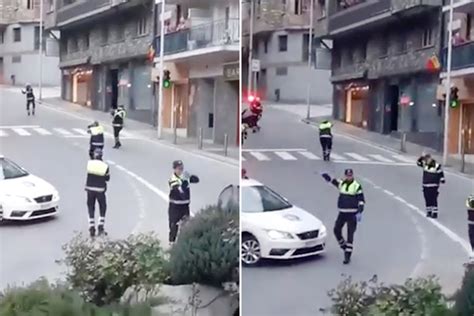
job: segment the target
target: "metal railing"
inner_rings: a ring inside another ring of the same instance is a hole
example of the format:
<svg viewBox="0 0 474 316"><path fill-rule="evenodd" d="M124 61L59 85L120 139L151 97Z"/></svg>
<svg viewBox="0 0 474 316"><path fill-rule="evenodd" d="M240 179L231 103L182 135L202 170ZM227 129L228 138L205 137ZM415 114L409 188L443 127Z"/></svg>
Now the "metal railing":
<svg viewBox="0 0 474 316"><path fill-rule="evenodd" d="M470 67L474 67L474 40L460 45L453 46L452 55L452 70L457 70ZM447 47L443 51L443 66L444 70L446 69L447 51Z"/></svg>
<svg viewBox="0 0 474 316"><path fill-rule="evenodd" d="M165 33L164 54L167 55L187 51L210 47L234 44L238 44L240 39L239 26L239 19L231 19L227 20L220 20L209 23L201 24L185 29L166 34ZM160 36L155 37L155 49L159 57L160 54L159 50L160 46Z"/></svg>

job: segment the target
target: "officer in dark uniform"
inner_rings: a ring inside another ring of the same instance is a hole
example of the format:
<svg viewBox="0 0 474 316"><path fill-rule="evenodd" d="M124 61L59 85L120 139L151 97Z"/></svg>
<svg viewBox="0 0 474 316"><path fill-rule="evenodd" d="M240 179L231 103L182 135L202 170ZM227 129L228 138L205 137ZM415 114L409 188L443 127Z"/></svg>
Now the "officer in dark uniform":
<svg viewBox="0 0 474 316"><path fill-rule="evenodd" d="M329 161L330 159L330 155L332 147L332 132L331 134L332 123L327 120L325 120L319 124L319 133L320 143L322 148L323 156L324 161Z"/></svg>
<svg viewBox="0 0 474 316"><path fill-rule="evenodd" d="M104 228L105 222L105 218L107 206L106 201L107 182L110 180L109 167L106 163L102 161L102 149L96 148L93 153L93 158L87 162L87 177L85 189L87 193L87 201L89 220L89 228L90 236L94 237L96 233L95 224L95 205L97 200L99 206L100 214L98 228L98 235L107 235Z"/></svg>
<svg viewBox="0 0 474 316"><path fill-rule="evenodd" d="M170 244L174 243L176 239L178 231L178 224L183 220L190 215L190 211L189 207L190 201L190 192L189 183L199 183L199 178L194 175L190 175L186 172L184 172L184 166L181 160L173 161L173 167L174 171L168 182L170 187L169 200L169 208L168 212L169 218L169 240Z"/></svg>
<svg viewBox="0 0 474 316"><path fill-rule="evenodd" d="M244 179L249 179L249 177L247 175L247 170L244 168L242 168L241 171L241 178Z"/></svg>
<svg viewBox="0 0 474 316"><path fill-rule="evenodd" d="M330 182L339 189L340 195L339 193L338 203L339 213L334 226L334 234L344 252L344 264L349 264L353 250L353 241L358 222L360 221L365 204L365 200L362 187L354 178L352 169L345 169L345 178L340 180L333 179L326 173L321 174L327 182ZM344 239L342 232L344 225L347 225L347 240Z"/></svg>
<svg viewBox="0 0 474 316"><path fill-rule="evenodd" d="M88 132L91 136L90 139L90 143L89 154L91 160L93 157L93 153L95 149L99 149L103 150L105 141L104 138L104 128L96 121L95 121L90 125L88 127Z"/></svg>
<svg viewBox="0 0 474 316"><path fill-rule="evenodd" d="M112 113L113 120L112 121L113 128L114 130L114 134L115 144L113 148L117 148L117 149L121 147L121 143L119 137L120 132L122 129L124 124L124 120L126 115L126 112L123 106L119 106L117 110L116 108Z"/></svg>
<svg viewBox="0 0 474 316"><path fill-rule="evenodd" d="M474 263L474 194L468 197L466 201L466 205L468 214L468 230L470 243L472 250L470 257L470 263Z"/></svg>
<svg viewBox="0 0 474 316"><path fill-rule="evenodd" d="M440 164L437 163L429 154L425 154L417 160L417 165L423 169L423 176L422 180L423 184L423 191L427 216L428 217L435 219L438 217L438 201L439 189L440 183L445 183L445 179L443 170Z"/></svg>
<svg viewBox="0 0 474 316"><path fill-rule="evenodd" d="M30 115L30 104L32 107L32 115L35 115L35 98L33 90L30 84L26 84L24 91L22 88L22 93L25 94L26 94L26 107L28 115L29 117Z"/></svg>

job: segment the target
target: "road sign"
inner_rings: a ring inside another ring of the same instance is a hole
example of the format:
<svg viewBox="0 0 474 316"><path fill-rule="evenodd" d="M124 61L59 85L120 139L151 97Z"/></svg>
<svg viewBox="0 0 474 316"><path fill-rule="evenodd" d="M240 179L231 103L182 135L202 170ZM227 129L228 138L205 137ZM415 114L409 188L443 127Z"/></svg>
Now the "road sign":
<svg viewBox="0 0 474 316"><path fill-rule="evenodd" d="M252 62L251 69L252 67L252 72L259 72L261 68L260 60L256 59L253 59Z"/></svg>

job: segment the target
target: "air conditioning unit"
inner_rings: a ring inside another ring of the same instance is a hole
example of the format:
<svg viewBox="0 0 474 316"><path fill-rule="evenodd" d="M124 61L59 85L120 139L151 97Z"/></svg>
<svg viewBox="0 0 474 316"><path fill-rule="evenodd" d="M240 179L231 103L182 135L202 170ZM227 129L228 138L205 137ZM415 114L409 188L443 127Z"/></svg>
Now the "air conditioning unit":
<svg viewBox="0 0 474 316"><path fill-rule="evenodd" d="M118 6L129 1L130 0L112 0L111 2L111 6L113 7Z"/></svg>

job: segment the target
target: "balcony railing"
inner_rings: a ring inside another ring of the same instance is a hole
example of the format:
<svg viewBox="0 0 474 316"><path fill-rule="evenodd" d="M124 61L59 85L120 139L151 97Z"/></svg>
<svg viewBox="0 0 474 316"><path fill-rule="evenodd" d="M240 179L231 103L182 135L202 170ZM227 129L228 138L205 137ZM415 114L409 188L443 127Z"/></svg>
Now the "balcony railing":
<svg viewBox="0 0 474 316"><path fill-rule="evenodd" d="M239 19L231 19L227 20L220 20L194 26L190 28L166 34L165 33L164 54L168 55L186 51L190 51L205 48L225 45L238 44L240 39L239 28ZM155 37L155 49L158 55L160 55L160 36Z"/></svg>
<svg viewBox="0 0 474 316"><path fill-rule="evenodd" d="M60 24L77 17L82 16L86 16L101 8L112 5L113 1L111 0L82 0L74 3L70 5L65 6L59 9L57 13L57 23Z"/></svg>
<svg viewBox="0 0 474 316"><path fill-rule="evenodd" d="M452 56L452 70L458 70L471 67L474 67L474 41L466 43L453 47ZM446 71L447 59L447 49L445 47L443 57L443 67Z"/></svg>
<svg viewBox="0 0 474 316"><path fill-rule="evenodd" d="M376 16L386 12L390 12L391 6L391 0L376 0L374 1L362 1L357 3L354 1L356 4L335 13L329 17L328 27L329 33L337 30L372 18Z"/></svg>

